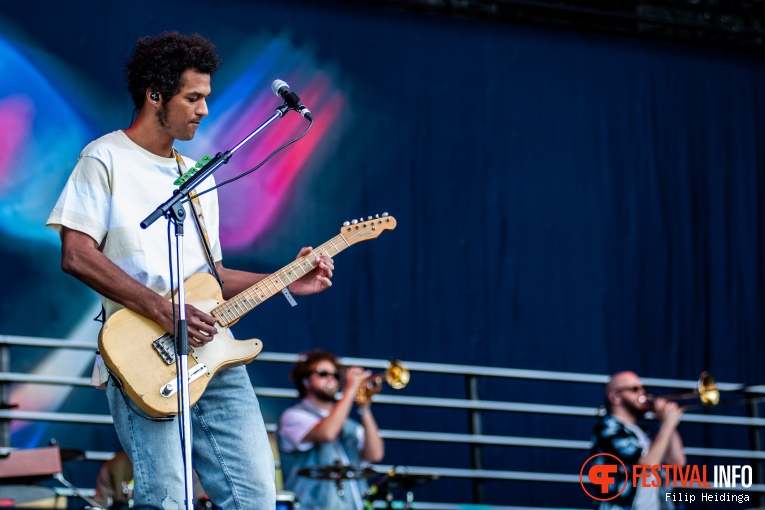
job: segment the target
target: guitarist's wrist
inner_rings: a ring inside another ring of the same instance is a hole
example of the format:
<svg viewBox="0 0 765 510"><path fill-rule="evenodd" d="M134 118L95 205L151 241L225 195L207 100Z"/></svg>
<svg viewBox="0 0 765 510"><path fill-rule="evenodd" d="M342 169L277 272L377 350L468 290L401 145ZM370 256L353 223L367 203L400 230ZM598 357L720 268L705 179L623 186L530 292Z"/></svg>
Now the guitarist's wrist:
<svg viewBox="0 0 765 510"><path fill-rule="evenodd" d="M161 301L149 305L148 317L161 326L162 328L171 333L174 331L175 325L173 321L174 316L175 316L176 321L179 317L177 308L175 315L173 314L173 310L171 302L161 298Z"/></svg>
<svg viewBox="0 0 765 510"><path fill-rule="evenodd" d="M301 296L305 294L301 289L299 283L296 281L289 285L284 288L291 294L297 296Z"/></svg>

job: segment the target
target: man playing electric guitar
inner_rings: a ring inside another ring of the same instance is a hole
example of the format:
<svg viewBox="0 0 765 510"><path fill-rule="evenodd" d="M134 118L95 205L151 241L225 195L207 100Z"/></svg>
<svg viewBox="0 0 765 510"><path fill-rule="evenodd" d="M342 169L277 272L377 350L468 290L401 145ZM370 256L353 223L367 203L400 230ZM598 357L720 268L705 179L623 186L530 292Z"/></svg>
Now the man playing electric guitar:
<svg viewBox="0 0 765 510"><path fill-rule="evenodd" d="M157 324L163 331L174 332L174 313L166 295L170 289L166 228L157 224L143 231L138 224L174 191L173 181L195 162L179 156L172 146L175 140L191 140L204 117L208 114L206 99L211 92L211 77L220 63L214 45L199 35L186 36L174 32L140 39L126 65L127 84L138 115L131 127L102 136L84 149L46 225L59 230L62 242L62 269L101 294L107 319L123 306ZM193 460L201 482L214 504L227 509L275 509L274 467L272 453L257 400L243 365L216 372L192 412ZM177 419L155 419L138 409L111 380L107 385L107 397L118 435L135 468L135 506L169 509L184 508L184 473ZM213 191L198 198L198 212L187 203L184 254L185 279L198 272L210 273L213 265L223 283L223 299L228 299L267 276L224 268L219 238L217 194ZM303 295L320 292L330 287L334 265L331 256L314 256L312 270L287 286L292 294ZM201 348L211 341L216 333L216 318L189 304L185 307L190 347ZM204 237L209 240L210 259L204 251ZM302 248L299 257L309 254L312 248ZM202 186L213 186L211 177ZM201 216L197 227L190 224Z"/></svg>

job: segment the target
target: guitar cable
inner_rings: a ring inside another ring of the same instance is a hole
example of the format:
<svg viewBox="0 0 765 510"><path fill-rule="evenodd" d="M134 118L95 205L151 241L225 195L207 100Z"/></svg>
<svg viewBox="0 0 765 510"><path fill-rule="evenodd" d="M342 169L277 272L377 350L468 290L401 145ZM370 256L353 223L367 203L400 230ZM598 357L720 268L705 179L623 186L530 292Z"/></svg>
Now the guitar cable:
<svg viewBox="0 0 765 510"><path fill-rule="evenodd" d="M110 376L111 383L119 390L120 394L125 402L127 408L129 409L140 418L147 419L151 421L161 422L164 421L170 421L174 418L170 417L154 417L147 415L141 414L138 409L134 409L134 405L132 402L127 396L120 381L107 367L107 371Z"/></svg>
<svg viewBox="0 0 765 510"><path fill-rule="evenodd" d="M152 417L145 413L141 413L135 408L133 404L125 393L124 389L120 380L110 371L107 365L106 369L109 374L111 382L119 391L126 405L126 407L139 417L152 421L159 422L170 421L174 419L173 417ZM169 258L171 264L170 279L171 289L173 285L172 270L172 256L170 253ZM171 240L170 227L170 222L168 222L167 232L169 244ZM173 304L173 308L174 324L175 322L175 310Z"/></svg>

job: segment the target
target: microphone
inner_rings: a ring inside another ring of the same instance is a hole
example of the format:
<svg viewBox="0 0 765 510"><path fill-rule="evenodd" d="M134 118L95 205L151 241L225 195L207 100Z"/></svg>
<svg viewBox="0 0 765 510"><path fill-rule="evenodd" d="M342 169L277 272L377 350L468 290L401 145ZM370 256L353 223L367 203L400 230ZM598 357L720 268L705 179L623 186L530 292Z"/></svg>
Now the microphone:
<svg viewBox="0 0 765 510"><path fill-rule="evenodd" d="M271 86L273 93L282 98L290 108L296 111L310 121L314 121L310 111L302 104L298 96L293 92L291 90L286 82L277 79L273 81Z"/></svg>

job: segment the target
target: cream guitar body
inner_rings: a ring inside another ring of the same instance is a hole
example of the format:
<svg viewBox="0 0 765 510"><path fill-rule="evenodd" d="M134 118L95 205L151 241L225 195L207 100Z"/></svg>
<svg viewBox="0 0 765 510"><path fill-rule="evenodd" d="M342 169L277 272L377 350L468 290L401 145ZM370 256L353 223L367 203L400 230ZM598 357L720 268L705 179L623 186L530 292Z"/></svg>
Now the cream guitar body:
<svg viewBox="0 0 765 510"><path fill-rule="evenodd" d="M298 259L227 301L223 300L220 288L212 275L205 273L194 274L185 281L186 302L217 318L218 331L213 340L202 347L190 348L188 360L189 400L192 406L200 399L215 372L230 367L248 363L256 358L263 346L259 339L235 340L227 329L244 315L269 298L316 268L315 256L322 255L334 256L353 244L378 237L382 231L395 229L396 221L392 216L384 215L378 218L345 224L339 235L316 248L308 255ZM126 308L113 314L105 323L99 336L99 350L109 370L120 382L127 395L146 413L155 417L168 417L179 413L176 349L174 338L153 321Z"/></svg>
<svg viewBox="0 0 765 510"><path fill-rule="evenodd" d="M154 322L126 308L113 314L102 328L99 338L100 352L111 372L119 378L126 393L140 408L152 416L159 417L178 414L178 408L175 346L172 336ZM189 395L192 406L201 397L211 377L220 369L247 363L255 359L262 349L262 342L258 339L234 340L227 327L218 325L218 332L212 341L202 347L190 348L188 363L190 382ZM205 273L197 273L186 280L186 302L209 314L224 301L218 283L212 275Z"/></svg>

